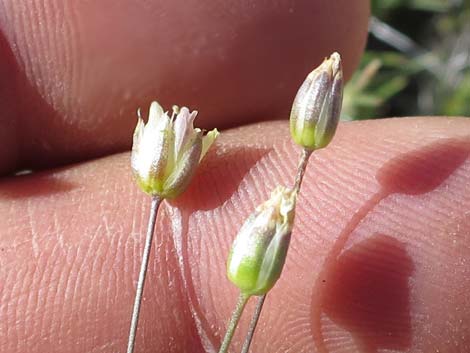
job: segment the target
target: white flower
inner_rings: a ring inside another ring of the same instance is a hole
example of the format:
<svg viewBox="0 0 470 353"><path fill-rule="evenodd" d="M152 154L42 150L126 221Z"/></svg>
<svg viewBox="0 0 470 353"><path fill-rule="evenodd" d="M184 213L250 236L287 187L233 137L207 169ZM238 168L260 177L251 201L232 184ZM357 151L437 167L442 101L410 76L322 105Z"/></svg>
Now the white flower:
<svg viewBox="0 0 470 353"><path fill-rule="evenodd" d="M163 198L173 198L182 193L188 185L199 163L219 134L216 128L204 136L201 129L192 127L197 111L190 112L186 107L179 108L174 106L171 118L155 100L151 105L147 125L143 122L139 109L137 125L134 132L131 162L132 168L137 181L142 190L149 194Z"/></svg>

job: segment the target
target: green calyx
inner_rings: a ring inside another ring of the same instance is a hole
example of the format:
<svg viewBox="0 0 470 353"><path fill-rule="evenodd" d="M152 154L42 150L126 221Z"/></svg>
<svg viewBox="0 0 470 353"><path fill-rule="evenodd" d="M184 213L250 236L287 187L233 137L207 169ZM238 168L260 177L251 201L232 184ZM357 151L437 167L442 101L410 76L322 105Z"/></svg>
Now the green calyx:
<svg viewBox="0 0 470 353"><path fill-rule="evenodd" d="M329 131L322 130L316 123L312 122L304 123L302 127L297 126L297 119L290 118L290 127L291 135L295 143L299 145L304 148L311 150L315 150L323 148L327 146L331 141L335 133L335 129L332 129Z"/></svg>
<svg viewBox="0 0 470 353"><path fill-rule="evenodd" d="M285 261L290 241L290 232L286 234L277 234L268 245L262 240L251 254L246 254L242 261L238 262L237 266L230 266L233 256L233 252L238 250L234 247L230 253L228 262L229 264L227 274L230 281L236 285L244 295L262 295L267 293L275 284L281 275Z"/></svg>
<svg viewBox="0 0 470 353"><path fill-rule="evenodd" d="M310 149L317 149L316 128L316 123L305 123L300 129L297 125L297 119L292 119L291 117L290 123L290 127L291 135L295 143L305 148Z"/></svg>
<svg viewBox="0 0 470 353"><path fill-rule="evenodd" d="M281 275L289 246L295 212L296 192L290 189L278 186L271 194L271 198L259 206L253 214L246 220L235 239L230 252L227 265L227 274L229 278L240 290L245 295L262 295L268 292L275 284Z"/></svg>

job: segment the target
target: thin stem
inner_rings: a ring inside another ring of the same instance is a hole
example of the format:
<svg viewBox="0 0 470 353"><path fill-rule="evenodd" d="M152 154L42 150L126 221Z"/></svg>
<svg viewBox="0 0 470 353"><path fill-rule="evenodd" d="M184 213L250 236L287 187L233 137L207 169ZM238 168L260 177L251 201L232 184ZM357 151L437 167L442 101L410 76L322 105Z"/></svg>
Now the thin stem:
<svg viewBox="0 0 470 353"><path fill-rule="evenodd" d="M294 189L298 191L299 193L300 189L309 159L313 151L314 150L310 150L303 148L305 149L302 149L301 155L298 166L294 184Z"/></svg>
<svg viewBox="0 0 470 353"><path fill-rule="evenodd" d="M127 353L133 353L135 342L135 340L138 323L143 292L147 270L148 268L149 256L151 248L158 209L161 203L161 198L154 196L152 198L151 207L147 232L139 276L137 284L136 292L132 314L127 349Z"/></svg>
<svg viewBox="0 0 470 353"><path fill-rule="evenodd" d="M267 294L265 294L259 297L258 298L258 299L254 313L252 318L250 324L242 349L241 353L248 353L254 334L255 330L257 326L258 322L266 297Z"/></svg>
<svg viewBox="0 0 470 353"><path fill-rule="evenodd" d="M242 314L246 304L251 295L240 293L235 309L232 313L226 333L219 351L219 353L225 353L227 352L234 334L237 326Z"/></svg>

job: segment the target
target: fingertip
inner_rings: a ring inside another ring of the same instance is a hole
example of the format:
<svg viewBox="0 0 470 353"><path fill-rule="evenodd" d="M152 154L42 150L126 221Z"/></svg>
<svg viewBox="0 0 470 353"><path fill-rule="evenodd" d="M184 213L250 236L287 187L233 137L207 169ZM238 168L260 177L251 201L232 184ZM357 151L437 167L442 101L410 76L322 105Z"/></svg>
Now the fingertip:
<svg viewBox="0 0 470 353"><path fill-rule="evenodd" d="M423 118L342 124L331 146L313 155L300 196L291 248L283 275L268 297L260 325L260 334L254 344L254 350L281 351L291 350L326 351L375 351L383 349L410 351L427 350L437 345L443 349L465 349L469 343L464 337L468 331L460 322L470 314L466 311L457 313L455 307L463 308L467 301L460 293L470 286L470 282L462 279L465 259L470 255L469 238L459 234L470 225L462 211L470 206L465 190L470 173L469 154L470 127L466 119ZM200 314L208 323L224 324L236 300L237 290L228 283L226 287L217 285L225 280L225 260L210 250L217 249L226 254L241 219L265 198L276 184L288 184L292 181L299 150L293 146L282 123L270 125L277 133L270 151L251 166L228 197L214 208L197 210L187 221L187 229L194 231L182 241L188 243L188 258L203 261L187 273L198 299ZM217 192L238 166L231 164L231 169L215 168L195 181L198 191L194 198ZM248 319L244 319L235 338L235 347L241 346ZM442 329L451 344L440 343L435 339ZM224 330L212 337L217 344ZM215 307L212 298L222 298ZM227 229L232 229L233 237L227 237ZM446 325L441 323L444 316L448 320ZM421 319L432 316L432 322Z"/></svg>
<svg viewBox="0 0 470 353"><path fill-rule="evenodd" d="M203 128L226 128L261 120L287 117L295 92L307 73L327 55L336 49L342 53L346 75L350 75L359 62L367 36L368 0L330 2L301 0L268 4L256 1L247 6L234 0L216 4L209 1L188 1L182 6L179 2L113 1L61 3L43 0L39 6L24 6L15 0L2 1L3 10L0 24L9 47L14 51L16 81L20 82L11 101L22 107L12 116L22 128L15 130L8 126L7 135L19 137L11 143L21 153L17 156L9 155L18 165L37 168L83 160L125 150L130 145L136 107L145 107L156 98L167 108L175 104L186 105L201 112L197 122ZM15 82L8 80L9 88Z"/></svg>
<svg viewBox="0 0 470 353"><path fill-rule="evenodd" d="M313 155L298 202L296 223L284 273L269 295L254 342L253 351L349 351L374 350L430 351L436 347L443 351L465 351L469 349L467 320L470 315L467 293L470 285L467 261L470 255L470 219L466 211L470 206L467 190L470 174L469 147L470 125L466 119L423 118L417 119L370 121L341 124L331 145ZM21 338L42 336L43 340L37 351L90 351L98 345L105 352L115 351L125 345L128 319L140 259L149 201L135 186L129 168L129 155L123 154L56 171L54 193L14 194L0 200L0 211L7 216L0 219L1 240L0 274L7 305L0 310L2 321L12 329L0 344L11 352L34 351L35 341ZM255 206L264 200L275 185L292 183L299 151L291 142L286 122L260 124L229 131L208 154L186 196L161 209L157 230L157 240L149 274L140 340L142 350L198 351L219 346L228 317L235 303L237 290L225 277L226 256L231 243L243 220ZM240 348L248 319L246 315L234 339L235 349ZM52 315L46 322L49 332L29 323L41 321L46 314ZM414 177L423 180L424 186L407 180ZM420 178L423 173L437 173L438 177ZM18 274L28 273L18 287ZM1 196L4 188L12 189L5 181L0 187ZM34 185L44 188L48 185L44 180ZM24 295L42 301L24 300Z"/></svg>

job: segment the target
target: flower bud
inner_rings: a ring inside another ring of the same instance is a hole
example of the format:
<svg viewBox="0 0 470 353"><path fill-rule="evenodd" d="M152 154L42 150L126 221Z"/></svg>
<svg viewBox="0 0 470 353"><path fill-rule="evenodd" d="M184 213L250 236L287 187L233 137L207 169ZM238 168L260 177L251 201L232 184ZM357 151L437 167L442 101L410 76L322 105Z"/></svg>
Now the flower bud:
<svg viewBox="0 0 470 353"><path fill-rule="evenodd" d="M191 112L185 107L179 108L174 106L171 118L157 102L152 102L150 109L148 122L145 126L139 110L137 126L134 132L131 160L131 165L138 184L143 191L151 195L163 198L173 198L182 193L188 185L198 165L218 135L218 131L214 129L204 136L202 130L192 126L198 111Z"/></svg>
<svg viewBox="0 0 470 353"><path fill-rule="evenodd" d="M342 102L343 80L340 55L334 52L330 57L324 60L322 64L309 74L298 91L293 104L290 117L290 126L291 134L295 142L301 146L307 149L313 150L322 148L328 145L335 133L337 125L339 120Z"/></svg>
<svg viewBox="0 0 470 353"><path fill-rule="evenodd" d="M246 295L261 295L266 293L274 286L282 271L289 245L295 212L296 191L282 187L277 187L272 193L270 199L259 206L244 223L235 239L230 252L227 267L227 273L230 280Z"/></svg>

